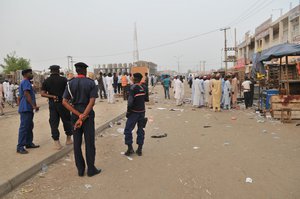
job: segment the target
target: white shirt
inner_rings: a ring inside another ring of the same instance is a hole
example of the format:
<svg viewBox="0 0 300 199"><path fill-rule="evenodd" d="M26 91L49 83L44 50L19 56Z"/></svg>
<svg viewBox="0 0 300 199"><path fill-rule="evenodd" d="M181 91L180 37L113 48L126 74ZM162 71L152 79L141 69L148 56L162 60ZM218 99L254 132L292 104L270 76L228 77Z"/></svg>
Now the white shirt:
<svg viewBox="0 0 300 199"><path fill-rule="evenodd" d="M247 80L245 80L242 84L242 86L244 90L244 92L249 92L250 91L250 87L251 81Z"/></svg>

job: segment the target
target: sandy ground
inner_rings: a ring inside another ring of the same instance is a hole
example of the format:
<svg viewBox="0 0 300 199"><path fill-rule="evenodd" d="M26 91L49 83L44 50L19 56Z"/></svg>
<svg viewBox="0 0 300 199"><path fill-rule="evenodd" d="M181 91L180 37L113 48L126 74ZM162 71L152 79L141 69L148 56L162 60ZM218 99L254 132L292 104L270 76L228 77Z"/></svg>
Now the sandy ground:
<svg viewBox="0 0 300 199"><path fill-rule="evenodd" d="M100 175L93 177L78 177L76 170L72 153L54 164L49 166L47 172L38 174L4 197L4 199L19 198L44 199L53 198L62 199L81 198L89 199L100 198L111 199L120 198L124 199L131 198L166 198L191 199L195 198L242 199L300 199L300 127L294 122L290 124L285 124L269 119L262 119L252 110L223 111L219 114L206 109L194 109L188 104L178 108L183 110L169 111L176 106L173 100L163 100L161 88L155 88L158 93L154 95L156 103L147 107L147 116L149 120L146 130L146 139L142 158L134 154L131 161L121 154L125 149L122 132L125 124L125 119L119 125L115 124L112 128L106 130L97 136L96 145L97 152L96 159L96 165L104 171ZM165 138L150 138L153 135L167 133ZM247 183L245 178L251 178L252 183Z"/></svg>

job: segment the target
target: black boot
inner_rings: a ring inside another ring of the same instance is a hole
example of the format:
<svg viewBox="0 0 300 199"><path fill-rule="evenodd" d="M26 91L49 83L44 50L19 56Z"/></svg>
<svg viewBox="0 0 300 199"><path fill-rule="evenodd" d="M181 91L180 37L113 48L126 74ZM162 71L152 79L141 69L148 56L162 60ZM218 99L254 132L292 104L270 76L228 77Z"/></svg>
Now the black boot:
<svg viewBox="0 0 300 199"><path fill-rule="evenodd" d="M126 152L125 153L126 156L129 156L133 154L134 152L132 145L130 145L132 144L128 145L128 148Z"/></svg>
<svg viewBox="0 0 300 199"><path fill-rule="evenodd" d="M137 151L136 149L136 153L138 156L142 156L142 146L144 145L139 145Z"/></svg>

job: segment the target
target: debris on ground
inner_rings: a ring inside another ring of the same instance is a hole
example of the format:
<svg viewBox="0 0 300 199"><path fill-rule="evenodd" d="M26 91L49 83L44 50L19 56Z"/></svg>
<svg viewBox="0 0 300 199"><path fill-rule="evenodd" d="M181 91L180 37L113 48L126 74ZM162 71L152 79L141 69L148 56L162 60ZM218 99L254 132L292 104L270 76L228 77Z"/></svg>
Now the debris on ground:
<svg viewBox="0 0 300 199"><path fill-rule="evenodd" d="M213 126L208 125L204 125L203 128L209 128Z"/></svg>
<svg viewBox="0 0 300 199"><path fill-rule="evenodd" d="M200 148L201 147L196 146L192 148L196 150Z"/></svg>
<svg viewBox="0 0 300 199"><path fill-rule="evenodd" d="M113 126L113 122L109 122L109 127L112 128Z"/></svg>
<svg viewBox="0 0 300 199"><path fill-rule="evenodd" d="M119 121L115 124L120 125L121 125L121 121Z"/></svg>
<svg viewBox="0 0 300 199"><path fill-rule="evenodd" d="M296 126L300 126L300 123L299 123L297 124L296 125Z"/></svg>
<svg viewBox="0 0 300 199"><path fill-rule="evenodd" d="M44 162L41 167L41 169L42 173L46 173L48 171L48 167Z"/></svg>
<svg viewBox="0 0 300 199"><path fill-rule="evenodd" d="M274 137L272 138L274 139L280 139L280 137L276 136Z"/></svg>
<svg viewBox="0 0 300 199"><path fill-rule="evenodd" d="M133 160L133 158L129 157L126 158L131 161Z"/></svg>
<svg viewBox="0 0 300 199"><path fill-rule="evenodd" d="M27 188L29 189L23 188L22 188L20 192L23 193L29 193L33 191L33 188Z"/></svg>
<svg viewBox="0 0 300 199"><path fill-rule="evenodd" d="M174 109L172 108L168 111L179 111L183 112L185 110L183 109Z"/></svg>
<svg viewBox="0 0 300 199"><path fill-rule="evenodd" d="M262 130L263 133L267 133L267 130Z"/></svg>
<svg viewBox="0 0 300 199"><path fill-rule="evenodd" d="M152 135L151 138L160 138L167 137L167 134L165 133L161 134Z"/></svg>
<svg viewBox="0 0 300 199"><path fill-rule="evenodd" d="M235 117L231 117L231 120L237 120L237 118Z"/></svg>
<svg viewBox="0 0 300 199"><path fill-rule="evenodd" d="M247 183L253 183L253 182L252 178L248 177L247 177L245 181Z"/></svg>
<svg viewBox="0 0 300 199"><path fill-rule="evenodd" d="M166 110L166 108L164 108L159 107L159 108L156 109L160 110Z"/></svg>
<svg viewBox="0 0 300 199"><path fill-rule="evenodd" d="M125 155L125 152L122 152L119 154L124 155Z"/></svg>
<svg viewBox="0 0 300 199"><path fill-rule="evenodd" d="M118 127L117 132L121 134L124 133L124 128L119 128Z"/></svg>
<svg viewBox="0 0 300 199"><path fill-rule="evenodd" d="M88 184L86 184L84 185L86 189L91 189L92 187L92 185Z"/></svg>

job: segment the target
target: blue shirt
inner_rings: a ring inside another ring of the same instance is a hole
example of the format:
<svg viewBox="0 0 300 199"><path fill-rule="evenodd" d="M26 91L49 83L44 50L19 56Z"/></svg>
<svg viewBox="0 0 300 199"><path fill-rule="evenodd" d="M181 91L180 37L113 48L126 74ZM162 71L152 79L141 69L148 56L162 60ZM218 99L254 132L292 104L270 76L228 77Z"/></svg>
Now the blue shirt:
<svg viewBox="0 0 300 199"><path fill-rule="evenodd" d="M24 96L25 91L29 91L31 98L33 103L36 104L36 100L34 91L33 90L32 86L29 80L28 79L24 79L20 84L19 89L20 102L18 111L20 112L18 113L25 112L33 112L33 108L31 104L27 101L25 95Z"/></svg>
<svg viewBox="0 0 300 199"><path fill-rule="evenodd" d="M165 78L163 81L164 88L165 87L167 88L170 87L170 79L169 78Z"/></svg>

